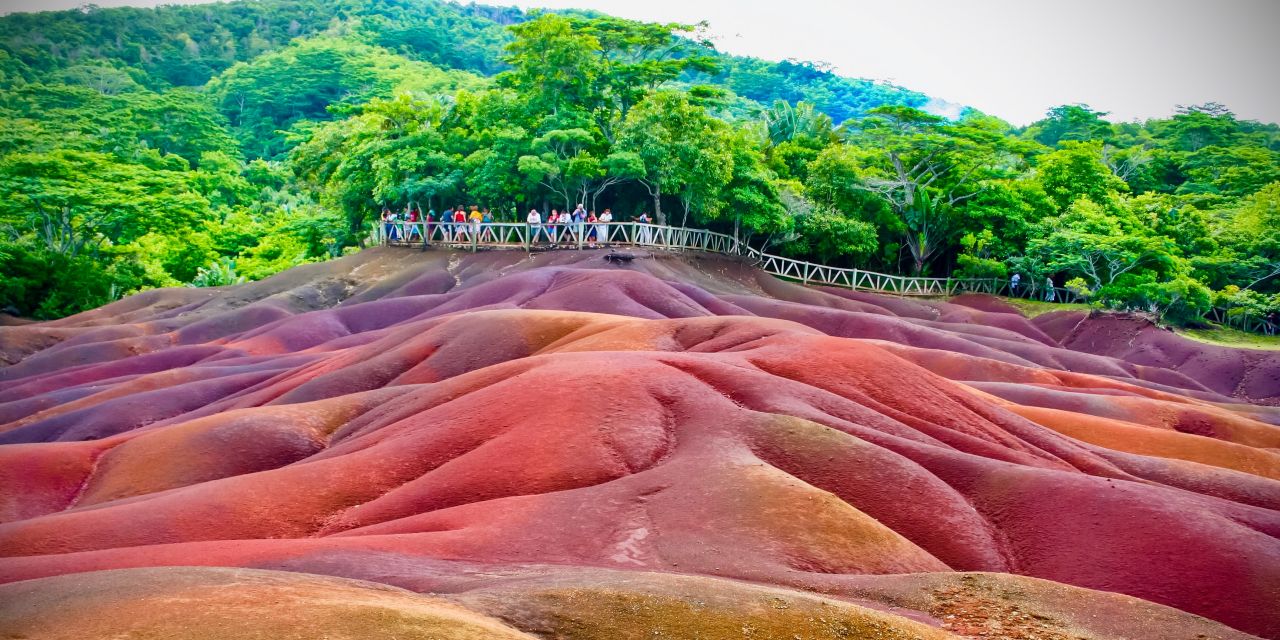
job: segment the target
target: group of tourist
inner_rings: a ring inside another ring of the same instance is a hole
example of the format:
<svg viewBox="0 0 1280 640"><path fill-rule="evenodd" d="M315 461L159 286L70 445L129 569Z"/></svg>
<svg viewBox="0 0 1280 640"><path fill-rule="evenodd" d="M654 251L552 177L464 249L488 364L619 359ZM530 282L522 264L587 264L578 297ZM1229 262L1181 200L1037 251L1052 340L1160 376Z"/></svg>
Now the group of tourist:
<svg viewBox="0 0 1280 640"><path fill-rule="evenodd" d="M386 241L425 241L430 238L432 225L439 225L441 239L447 243L497 242L498 238L489 225L495 221L490 209L472 206L468 209L460 205L446 209L438 214L432 209L424 215L417 206L411 205L398 213L384 206L380 217ZM525 219L529 229L529 243L544 241L554 246L562 242L575 244L583 243L592 248L609 240L608 224L614 221L613 212L607 208L598 215L579 204L572 212L553 209L545 217L536 209L531 209ZM652 238L652 229L640 228L638 242L648 244ZM634 222L652 225L652 220L647 213L641 213Z"/></svg>
<svg viewBox="0 0 1280 640"><path fill-rule="evenodd" d="M609 238L607 225L615 220L612 213L607 207L598 217L594 210L586 211L581 203L572 212L553 209L547 214L545 221L538 209L531 209L526 217L526 222L531 230L530 242L535 243L544 238L548 243L555 245L561 242L578 243L586 243L588 247L593 248L599 243L606 243ZM636 222L651 224L652 222L647 213L642 213Z"/></svg>
<svg viewBox="0 0 1280 640"><path fill-rule="evenodd" d="M470 241L469 234L474 234L478 241L482 236L482 225L495 221L490 209L473 206L468 209L460 205L446 209L438 214L433 210L429 210L424 216L416 205L410 205L400 212L396 212L384 206L380 218L384 228L384 237L389 241L399 241L425 240L424 233L429 235L431 224L441 225L447 240L455 242L462 241Z"/></svg>
<svg viewBox="0 0 1280 640"><path fill-rule="evenodd" d="M1045 301L1052 302L1056 300L1056 292L1054 282L1051 276L1046 278L1044 297ZM1019 293L1019 287L1021 280L1021 275L1015 272L1010 279L1010 296L1017 297Z"/></svg>

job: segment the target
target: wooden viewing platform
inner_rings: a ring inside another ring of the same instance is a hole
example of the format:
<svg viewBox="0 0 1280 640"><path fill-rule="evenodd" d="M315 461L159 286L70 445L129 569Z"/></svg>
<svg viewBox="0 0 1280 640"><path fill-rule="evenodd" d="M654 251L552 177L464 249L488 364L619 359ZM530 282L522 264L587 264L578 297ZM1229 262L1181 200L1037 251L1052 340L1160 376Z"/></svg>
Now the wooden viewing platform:
<svg viewBox="0 0 1280 640"><path fill-rule="evenodd" d="M707 230L630 222L553 224L499 223L379 222L373 233L374 243L426 247L436 246L475 251L481 248L514 250L581 249L588 247L587 234L594 228L598 236L595 243L607 248L628 247L672 251L694 250L742 257L757 269L778 277L801 282L902 296L951 296L963 293L982 293L1043 300L1048 289L1036 282L1025 282L1016 290L1012 290L1008 278L940 278L893 275L852 268L833 267L765 253L749 246L730 236ZM1274 320L1213 306L1206 315L1207 319L1249 332L1276 336L1280 328ZM1055 286L1053 301L1065 303L1086 302L1076 291ZM397 239L387 239L386 229L395 226Z"/></svg>
<svg viewBox="0 0 1280 640"><path fill-rule="evenodd" d="M629 247L671 251L693 250L743 257L755 267L772 275L809 284L818 284L874 292L908 296L949 296L967 292L1007 294L1009 282L995 278L939 278L893 275L851 268L833 267L764 253L727 235L707 230L630 222L553 224L531 225L524 223L422 223L378 223L373 239L381 244L429 247L436 246L475 251L482 248L533 251L537 249L581 249L589 246L588 234L594 228L598 236L595 244L611 248ZM1066 289L1056 288L1055 292L1062 301L1074 301L1076 297ZM387 228L394 228L396 238L388 238Z"/></svg>

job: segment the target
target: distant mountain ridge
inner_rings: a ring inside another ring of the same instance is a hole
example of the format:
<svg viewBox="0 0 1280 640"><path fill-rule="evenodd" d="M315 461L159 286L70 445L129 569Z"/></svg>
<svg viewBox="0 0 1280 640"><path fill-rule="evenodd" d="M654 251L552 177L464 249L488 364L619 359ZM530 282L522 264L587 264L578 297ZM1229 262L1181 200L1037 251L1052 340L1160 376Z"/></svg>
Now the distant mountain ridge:
<svg viewBox="0 0 1280 640"><path fill-rule="evenodd" d="M323 35L344 35L369 45L379 46L411 60L490 77L503 69L502 50L511 37L506 27L534 15L517 8L423 0L408 1L386 0L264 0L252 3L244 0L227 3L161 6L154 8L89 8L68 11L12 14L0 18L0 84L34 80L38 75L85 64L112 67L124 71L137 83L156 90L175 86L201 87L233 65L285 47L296 38ZM777 100L811 102L838 123L885 104L911 106L954 117L963 107L888 83L839 76L817 64L790 60L777 62L718 53L722 72L695 80L726 88L738 96L765 105Z"/></svg>

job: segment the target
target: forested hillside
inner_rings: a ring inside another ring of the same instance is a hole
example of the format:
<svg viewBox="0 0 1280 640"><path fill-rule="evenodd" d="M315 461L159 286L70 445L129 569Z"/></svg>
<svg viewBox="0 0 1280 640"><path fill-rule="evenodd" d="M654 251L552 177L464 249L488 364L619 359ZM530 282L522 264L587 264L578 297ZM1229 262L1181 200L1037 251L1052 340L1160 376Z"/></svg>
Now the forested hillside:
<svg viewBox="0 0 1280 640"><path fill-rule="evenodd" d="M972 110L953 120L924 111L931 98L899 87L838 77L819 65L738 58L717 53L696 25L643 24L592 14L526 14L514 9L437 2L268 0L224 4L17 14L0 21L0 308L43 319L77 312L147 287L225 284L357 250L381 207L477 205L512 220L530 207L609 206L622 221L646 210L669 222L735 232L757 247L823 262L893 272L1053 279L1106 306L1154 311L1177 321L1194 322L1215 303L1267 314L1280 304L1280 126L1240 120L1222 105L1181 106L1172 118L1114 124L1084 105L1063 105L1025 129Z"/></svg>

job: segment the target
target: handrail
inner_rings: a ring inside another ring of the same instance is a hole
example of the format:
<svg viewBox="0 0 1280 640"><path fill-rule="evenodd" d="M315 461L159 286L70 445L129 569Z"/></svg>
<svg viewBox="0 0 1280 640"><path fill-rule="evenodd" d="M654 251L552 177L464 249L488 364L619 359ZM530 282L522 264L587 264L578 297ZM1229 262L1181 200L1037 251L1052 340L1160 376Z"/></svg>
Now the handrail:
<svg viewBox="0 0 1280 640"><path fill-rule="evenodd" d="M482 247L532 250L536 247L581 248L595 244L607 246L630 246L669 250L695 250L747 257L761 270L776 276L803 282L901 295L920 296L953 295L958 292L980 292L997 294L1008 285L1003 280L994 278L936 278L903 276L823 265L765 253L742 243L731 236L707 230L630 222L553 224L449 222L396 222L377 224L372 238L378 243L428 246L437 245L474 250ZM1062 297L1075 296L1063 288Z"/></svg>
<svg viewBox="0 0 1280 640"><path fill-rule="evenodd" d="M730 236L708 230L628 222L592 223L578 222L531 225L527 223L471 222L398 222L376 224L371 238L375 243L411 245L418 241L424 248L433 244L475 250L481 247L532 250L535 246L576 248L581 249L594 243L606 246L631 246L670 250L696 250L748 257L755 267L772 275L802 282L908 296L951 296L961 291L1079 303L1084 300L1075 290L1059 287L1047 288L1031 283L1015 288L1008 280L996 278L945 278L913 277L822 265L764 253ZM1241 329L1274 335L1280 330L1274 322L1214 307L1208 315L1229 326L1238 322Z"/></svg>

